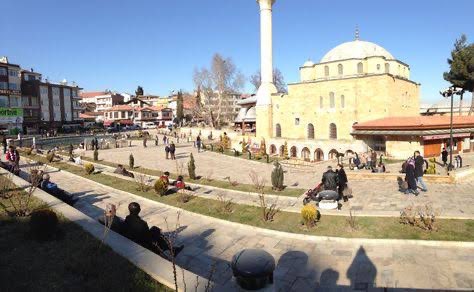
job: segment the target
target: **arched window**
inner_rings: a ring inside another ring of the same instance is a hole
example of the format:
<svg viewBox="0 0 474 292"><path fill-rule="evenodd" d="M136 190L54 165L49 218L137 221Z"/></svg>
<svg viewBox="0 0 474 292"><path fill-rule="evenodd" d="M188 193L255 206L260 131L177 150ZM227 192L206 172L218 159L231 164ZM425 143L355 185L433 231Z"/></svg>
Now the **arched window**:
<svg viewBox="0 0 474 292"><path fill-rule="evenodd" d="M338 66L338 73L339 75L343 75L343 66L344 65L340 64Z"/></svg>
<svg viewBox="0 0 474 292"><path fill-rule="evenodd" d="M341 95L340 104L341 104L341 108L344 108L345 106L345 96L343 95Z"/></svg>
<svg viewBox="0 0 474 292"><path fill-rule="evenodd" d="M335 108L335 97L334 92L330 92L330 108Z"/></svg>
<svg viewBox="0 0 474 292"><path fill-rule="evenodd" d="M385 63L385 73L390 73L390 64L389 63Z"/></svg>
<svg viewBox="0 0 474 292"><path fill-rule="evenodd" d="M378 65L376 66L378 71L380 70L381 66L380 64L376 64Z"/></svg>
<svg viewBox="0 0 474 292"><path fill-rule="evenodd" d="M314 131L314 127L312 123L309 123L307 129L307 133L308 139L314 139L315 135Z"/></svg>
<svg viewBox="0 0 474 292"><path fill-rule="evenodd" d="M276 137L279 137L277 138L281 137L281 128L280 124L276 124Z"/></svg>
<svg viewBox="0 0 474 292"><path fill-rule="evenodd" d="M320 96L320 108L322 109L324 106L324 100L322 96Z"/></svg>
<svg viewBox="0 0 474 292"><path fill-rule="evenodd" d="M329 139L337 139L337 128L336 124L332 123L331 123L329 127Z"/></svg>
<svg viewBox="0 0 474 292"><path fill-rule="evenodd" d="M325 66L324 68L325 72L325 76L328 77L329 75L329 66Z"/></svg>
<svg viewBox="0 0 474 292"><path fill-rule="evenodd" d="M363 72L363 68L364 70L363 65L363 63L361 62L359 62L357 66L357 70L358 74L362 74Z"/></svg>
<svg viewBox="0 0 474 292"><path fill-rule="evenodd" d="M292 158L296 158L297 156L297 152L298 152L296 147L294 146L290 148L290 157Z"/></svg>

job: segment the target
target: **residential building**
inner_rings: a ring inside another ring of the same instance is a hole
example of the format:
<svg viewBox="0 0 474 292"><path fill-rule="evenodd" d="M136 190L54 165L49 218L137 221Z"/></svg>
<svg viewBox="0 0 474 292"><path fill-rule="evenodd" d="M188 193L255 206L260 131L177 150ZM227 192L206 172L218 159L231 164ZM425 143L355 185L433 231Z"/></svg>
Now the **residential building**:
<svg viewBox="0 0 474 292"><path fill-rule="evenodd" d="M159 126L166 126L172 123L172 110L168 108L161 108L152 106L144 105L143 107L139 106L125 105L119 105L111 108L105 111L104 114L105 117L104 124L106 126L114 125L112 124L123 126L131 125L135 124L143 127L147 123L152 122Z"/></svg>
<svg viewBox="0 0 474 292"><path fill-rule="evenodd" d="M450 99L445 99L433 104L420 104L420 115L429 116L439 116L450 115L451 109L451 104ZM453 102L453 115L469 115L471 108L471 98L464 99L461 105L458 97Z"/></svg>
<svg viewBox="0 0 474 292"><path fill-rule="evenodd" d="M98 92L81 92L80 94L81 98L80 102L88 104L96 104L95 112L102 112L113 107L113 106L121 104L124 102L124 98L121 94L115 93L108 91L100 91Z"/></svg>
<svg viewBox="0 0 474 292"><path fill-rule="evenodd" d="M0 57L0 131L12 131L16 129L22 130L23 120L23 112L21 104L21 89L20 70L20 66L9 62L7 57Z"/></svg>
<svg viewBox="0 0 474 292"><path fill-rule="evenodd" d="M217 114L220 106L220 117L221 121L228 122L232 123L235 119L240 111L240 107L238 103L242 100L244 95L240 93L233 92L229 93L224 93L223 95L221 104L219 106L219 96L217 92L209 96L205 92L201 92L201 101L204 106L205 107L213 112L215 118L217 118Z"/></svg>

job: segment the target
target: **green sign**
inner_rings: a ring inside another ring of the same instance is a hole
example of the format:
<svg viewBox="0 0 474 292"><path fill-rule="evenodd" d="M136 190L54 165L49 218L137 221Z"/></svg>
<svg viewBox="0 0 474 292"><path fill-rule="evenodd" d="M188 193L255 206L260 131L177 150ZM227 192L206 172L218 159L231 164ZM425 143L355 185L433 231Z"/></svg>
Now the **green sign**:
<svg viewBox="0 0 474 292"><path fill-rule="evenodd" d="M9 123L18 124L23 122L23 109L21 108L6 108L0 107L0 123Z"/></svg>

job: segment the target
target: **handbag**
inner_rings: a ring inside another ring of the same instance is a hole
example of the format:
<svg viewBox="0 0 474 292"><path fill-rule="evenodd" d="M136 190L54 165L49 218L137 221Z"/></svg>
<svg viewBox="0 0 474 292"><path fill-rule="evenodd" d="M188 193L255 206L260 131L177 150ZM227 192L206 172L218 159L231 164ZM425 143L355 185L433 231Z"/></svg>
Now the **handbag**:
<svg viewBox="0 0 474 292"><path fill-rule="evenodd" d="M346 185L343 191L343 196L350 198L353 198L352 192L352 188L350 188L346 183Z"/></svg>

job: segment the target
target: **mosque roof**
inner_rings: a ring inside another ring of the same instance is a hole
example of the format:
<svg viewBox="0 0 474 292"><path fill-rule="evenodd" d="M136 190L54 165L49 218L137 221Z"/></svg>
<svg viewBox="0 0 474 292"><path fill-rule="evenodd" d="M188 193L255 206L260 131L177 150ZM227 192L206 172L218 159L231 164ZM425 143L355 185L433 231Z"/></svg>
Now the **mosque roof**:
<svg viewBox="0 0 474 292"><path fill-rule="evenodd" d="M321 63L331 62L336 61L350 59L364 59L368 57L380 56L390 60L395 58L387 50L380 46L376 44L371 42L363 41L356 39L356 40L344 43L337 46L331 50L321 59Z"/></svg>
<svg viewBox="0 0 474 292"><path fill-rule="evenodd" d="M419 130L430 129L445 129L450 127L450 116L413 116L409 117L388 117L365 122L355 124L353 127L356 130L380 130L384 129L389 130L400 130L415 129ZM474 127L474 116L453 116L453 128L470 128Z"/></svg>

